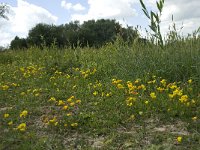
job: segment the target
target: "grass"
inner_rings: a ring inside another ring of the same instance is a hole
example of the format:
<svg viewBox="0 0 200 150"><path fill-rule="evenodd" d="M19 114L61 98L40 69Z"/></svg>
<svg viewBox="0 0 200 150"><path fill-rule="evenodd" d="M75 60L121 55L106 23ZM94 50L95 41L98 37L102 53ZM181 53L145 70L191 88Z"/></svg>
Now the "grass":
<svg viewBox="0 0 200 150"><path fill-rule="evenodd" d="M112 44L108 44L99 49L90 48L62 49L55 48L57 47L40 49L35 47L25 50L8 51L0 53L0 139L0 149L108 149L181 149L198 149L200 144L200 90L200 39L187 39L167 46L163 49L151 44L147 45L136 43L132 45L128 45L119 40Z"/></svg>

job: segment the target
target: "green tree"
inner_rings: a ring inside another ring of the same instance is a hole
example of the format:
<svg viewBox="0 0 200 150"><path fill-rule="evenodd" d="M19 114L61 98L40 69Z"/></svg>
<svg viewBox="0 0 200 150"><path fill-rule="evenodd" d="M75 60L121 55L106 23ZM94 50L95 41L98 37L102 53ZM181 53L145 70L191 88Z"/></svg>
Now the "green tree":
<svg viewBox="0 0 200 150"><path fill-rule="evenodd" d="M13 49L24 49L28 48L27 44L26 39L22 38L20 39L17 35L14 39L14 40L11 41L10 48Z"/></svg>

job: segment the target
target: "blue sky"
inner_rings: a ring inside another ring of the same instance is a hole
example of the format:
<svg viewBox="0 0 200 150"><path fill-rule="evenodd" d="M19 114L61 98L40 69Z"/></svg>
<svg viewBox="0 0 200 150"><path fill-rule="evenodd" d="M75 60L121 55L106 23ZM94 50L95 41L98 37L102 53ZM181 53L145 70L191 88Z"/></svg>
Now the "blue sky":
<svg viewBox="0 0 200 150"><path fill-rule="evenodd" d="M148 22L143 13L140 5L139 0L0 0L0 3L7 3L10 7L10 11L8 15L9 20L7 20L0 18L0 46L8 46L10 42L16 35L20 37L25 37L28 35L28 31L32 28L38 23L42 22L43 23L54 24L58 25L67 23L71 21L78 20L81 22L86 21L92 19L99 19L103 18L108 19L115 19L120 22L123 26L129 25L135 27L138 25L142 27L141 35L145 35L144 28L148 28ZM172 13L174 15L174 19L178 29L184 27L182 31L185 34L190 33L196 29L200 26L200 5L199 0L165 0L165 6L163 11L162 18L163 23L161 25L162 29L162 33L166 35L169 27L172 23L171 18ZM155 4L156 0L144 0L145 4L147 4L148 9L155 9Z"/></svg>

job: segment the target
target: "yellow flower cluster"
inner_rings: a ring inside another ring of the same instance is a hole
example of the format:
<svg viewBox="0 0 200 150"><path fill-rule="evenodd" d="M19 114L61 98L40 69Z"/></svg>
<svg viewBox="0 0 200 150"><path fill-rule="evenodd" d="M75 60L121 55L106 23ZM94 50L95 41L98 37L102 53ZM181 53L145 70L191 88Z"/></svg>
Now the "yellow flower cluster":
<svg viewBox="0 0 200 150"><path fill-rule="evenodd" d="M56 116L54 116L51 120L50 118L47 122L47 125L60 126L62 126L67 127L69 123L70 125L70 120L72 121L74 120L73 117L75 115L74 113L78 107L78 106L81 102L81 100L80 99L76 99L75 96L71 95L73 96L71 96L65 100L58 99L58 100L54 97L50 97L48 101L54 104L54 107L58 106L57 111ZM71 127L75 127L78 126L78 123L71 123ZM68 118L65 117L67 116ZM69 118L70 117L72 118Z"/></svg>

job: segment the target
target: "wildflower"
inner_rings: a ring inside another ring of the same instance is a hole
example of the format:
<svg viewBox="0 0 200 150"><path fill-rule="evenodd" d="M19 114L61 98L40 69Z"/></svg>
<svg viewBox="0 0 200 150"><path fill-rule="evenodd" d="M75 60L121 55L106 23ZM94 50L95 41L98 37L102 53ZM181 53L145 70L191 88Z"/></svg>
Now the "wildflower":
<svg viewBox="0 0 200 150"><path fill-rule="evenodd" d="M78 126L78 123L72 123L71 126L74 127Z"/></svg>
<svg viewBox="0 0 200 150"><path fill-rule="evenodd" d="M142 84L138 86L137 89L140 90L141 89L146 90L146 89L145 85Z"/></svg>
<svg viewBox="0 0 200 150"><path fill-rule="evenodd" d="M166 89L159 87L156 89L160 92L162 92Z"/></svg>
<svg viewBox="0 0 200 150"><path fill-rule="evenodd" d="M20 95L23 96L27 94L25 92L21 92Z"/></svg>
<svg viewBox="0 0 200 150"><path fill-rule="evenodd" d="M81 100L76 100L75 102L79 104L81 103Z"/></svg>
<svg viewBox="0 0 200 150"><path fill-rule="evenodd" d="M117 88L120 89L124 89L124 86L121 84L117 84Z"/></svg>
<svg viewBox="0 0 200 150"><path fill-rule="evenodd" d="M55 121L54 126L57 126L58 124L58 122L56 122Z"/></svg>
<svg viewBox="0 0 200 150"><path fill-rule="evenodd" d="M94 97L95 96L99 93L96 91L94 92L93 93Z"/></svg>
<svg viewBox="0 0 200 150"><path fill-rule="evenodd" d="M8 124L9 126L13 125L13 121L9 121Z"/></svg>
<svg viewBox="0 0 200 150"><path fill-rule="evenodd" d="M141 111L139 111L139 115L143 115L143 112Z"/></svg>
<svg viewBox="0 0 200 150"><path fill-rule="evenodd" d="M74 89L78 86L76 85L75 85L71 88Z"/></svg>
<svg viewBox="0 0 200 150"><path fill-rule="evenodd" d="M193 119L191 120L196 121L197 120L197 116L191 118Z"/></svg>
<svg viewBox="0 0 200 150"><path fill-rule="evenodd" d="M48 124L51 123L55 123L57 119L55 116L53 119L49 120Z"/></svg>
<svg viewBox="0 0 200 150"><path fill-rule="evenodd" d="M131 115L130 118L130 120L134 120L135 119L135 115Z"/></svg>
<svg viewBox="0 0 200 150"><path fill-rule="evenodd" d="M140 82L142 80L140 79L136 79L134 83L136 84Z"/></svg>
<svg viewBox="0 0 200 150"><path fill-rule="evenodd" d="M153 91L151 94L150 92L150 96L152 99L156 99L156 95Z"/></svg>
<svg viewBox="0 0 200 150"><path fill-rule="evenodd" d="M51 101L56 101L56 98L54 97L52 97L48 100Z"/></svg>
<svg viewBox="0 0 200 150"><path fill-rule="evenodd" d="M165 87L166 85L166 81L167 80L163 79L160 81L163 86Z"/></svg>
<svg viewBox="0 0 200 150"><path fill-rule="evenodd" d="M111 96L111 93L107 93L106 96L107 97Z"/></svg>
<svg viewBox="0 0 200 150"><path fill-rule="evenodd" d="M66 78L69 79L70 77L69 73L68 75L67 73Z"/></svg>
<svg viewBox="0 0 200 150"><path fill-rule="evenodd" d="M17 129L21 131L25 131L26 129L26 123L20 123L22 124L18 125Z"/></svg>
<svg viewBox="0 0 200 150"><path fill-rule="evenodd" d="M20 117L26 117L28 113L28 112L29 111L25 110L20 113Z"/></svg>
<svg viewBox="0 0 200 150"><path fill-rule="evenodd" d="M178 99L182 102L180 103L187 102L188 98L188 96L186 95L184 95L180 97L182 98Z"/></svg>
<svg viewBox="0 0 200 150"><path fill-rule="evenodd" d="M35 96L37 97L41 94L38 93L36 93Z"/></svg>
<svg viewBox="0 0 200 150"><path fill-rule="evenodd" d="M67 113L66 115L69 117L70 116L72 116L72 113Z"/></svg>
<svg viewBox="0 0 200 150"><path fill-rule="evenodd" d="M9 116L9 114L7 112L5 115L4 113L4 118L8 118Z"/></svg>
<svg viewBox="0 0 200 150"><path fill-rule="evenodd" d="M76 97L72 96L71 97L67 99L67 102L71 103L72 101L72 100Z"/></svg>
<svg viewBox="0 0 200 150"><path fill-rule="evenodd" d="M18 85L15 83L10 84L15 87Z"/></svg>
<svg viewBox="0 0 200 150"><path fill-rule="evenodd" d="M58 102L58 106L65 105L65 104L63 100L59 100Z"/></svg>
<svg viewBox="0 0 200 150"><path fill-rule="evenodd" d="M191 104L193 104L197 103L196 102L193 98L191 102L193 103Z"/></svg>
<svg viewBox="0 0 200 150"><path fill-rule="evenodd" d="M68 105L73 106L76 104L73 102L72 102Z"/></svg>
<svg viewBox="0 0 200 150"><path fill-rule="evenodd" d="M67 127L69 125L65 123L64 126L65 127Z"/></svg>
<svg viewBox="0 0 200 150"><path fill-rule="evenodd" d="M173 95L175 95L182 96L183 92L182 94L182 90L179 89L181 88L177 88L177 89L173 91Z"/></svg>
<svg viewBox="0 0 200 150"><path fill-rule="evenodd" d="M192 79L189 79L188 82L190 85L192 83Z"/></svg>
<svg viewBox="0 0 200 150"><path fill-rule="evenodd" d="M168 94L169 98L171 99L175 96L173 94Z"/></svg>
<svg viewBox="0 0 200 150"><path fill-rule="evenodd" d="M68 106L66 105L65 106L64 105L62 109L64 110L67 110L68 108Z"/></svg>
<svg viewBox="0 0 200 150"><path fill-rule="evenodd" d="M2 88L2 90L8 90L9 86L7 85L3 85Z"/></svg>
<svg viewBox="0 0 200 150"><path fill-rule="evenodd" d="M182 142L182 138L183 137L179 136L178 135L177 140L180 144Z"/></svg>
<svg viewBox="0 0 200 150"><path fill-rule="evenodd" d="M122 80L112 79L112 84L120 84L118 83L122 82Z"/></svg>
<svg viewBox="0 0 200 150"><path fill-rule="evenodd" d="M145 104L148 105L149 101L147 100L146 99Z"/></svg>

